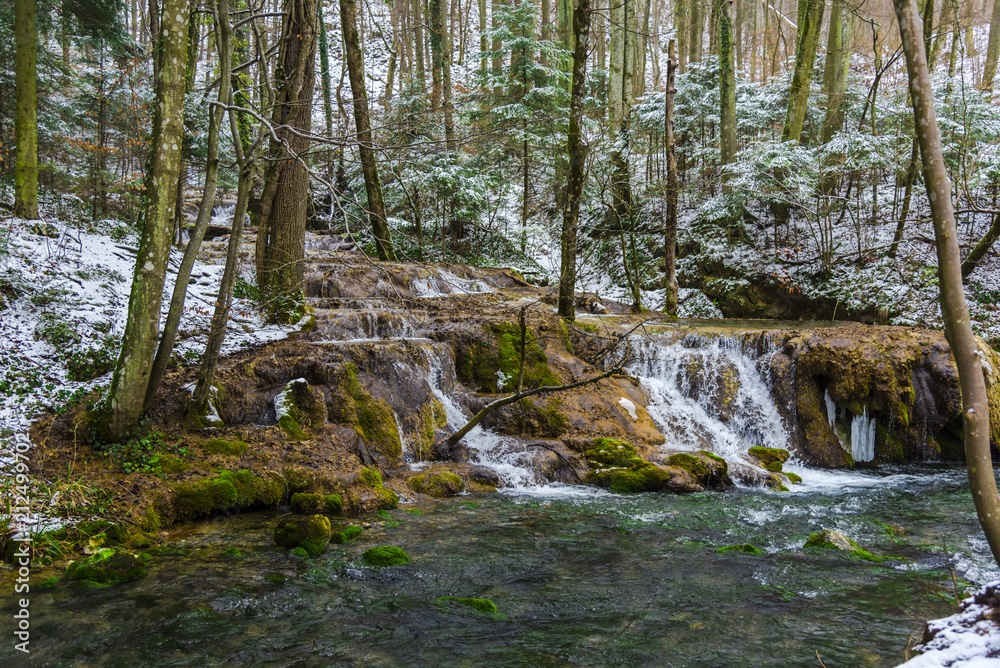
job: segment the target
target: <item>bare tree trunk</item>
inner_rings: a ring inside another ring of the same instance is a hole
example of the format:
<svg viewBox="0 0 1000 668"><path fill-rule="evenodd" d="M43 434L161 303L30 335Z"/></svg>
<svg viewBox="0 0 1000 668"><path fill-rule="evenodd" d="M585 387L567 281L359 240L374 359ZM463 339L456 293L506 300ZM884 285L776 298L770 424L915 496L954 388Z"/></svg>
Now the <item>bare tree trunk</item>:
<svg viewBox="0 0 1000 668"><path fill-rule="evenodd" d="M1000 57L1000 1L995 0L992 11L987 51L982 80L982 88L992 91L993 83L997 70L998 60Z"/></svg>
<svg viewBox="0 0 1000 668"><path fill-rule="evenodd" d="M733 41L733 29L731 11L731 0L719 0L718 13L719 76L720 98L720 135L721 157L723 192L728 192L728 183L730 176L726 166L734 162L738 147L735 96L735 53Z"/></svg>
<svg viewBox="0 0 1000 668"><path fill-rule="evenodd" d="M834 0L830 17L827 52L823 86L827 101L827 106L820 143L828 143L836 133L842 130L846 108L845 88L850 52L850 26L851 18L848 13L845 17L846 0Z"/></svg>
<svg viewBox="0 0 1000 668"><path fill-rule="evenodd" d="M366 94L364 82L364 70L356 21L356 0L340 0L340 9L348 69L354 104L354 113L358 139L358 145L366 188L369 218L376 244L379 259L383 261L395 261L395 256L391 243L382 191L376 162Z"/></svg>
<svg viewBox="0 0 1000 668"><path fill-rule="evenodd" d="M445 32L446 21L444 19L447 0L430 0L428 7L430 22L430 37L432 72L432 85L431 98L432 106L435 110L441 105L442 95L442 72L443 52L447 39Z"/></svg>
<svg viewBox="0 0 1000 668"><path fill-rule="evenodd" d="M956 228L951 196L951 186L944 161L934 107L934 99L925 54L920 47L921 25L915 0L893 0L906 56L916 124L937 243L942 314L945 324L945 332L957 365L963 404L963 428L970 488L979 520L995 560L1000 563L1000 501L991 461L989 411L983 369L976 340L973 334L963 289Z"/></svg>
<svg viewBox="0 0 1000 668"><path fill-rule="evenodd" d="M416 76L422 87L426 87L424 46L423 23L422 11L421 13L422 0L412 0L413 39L414 47L416 71Z"/></svg>
<svg viewBox="0 0 1000 668"><path fill-rule="evenodd" d="M272 141L270 152L271 164L268 169L260 201L260 221L256 243L257 279L262 294L268 301L269 318L277 322L286 321L293 317L302 298L301 285L304 269L304 240L308 202L308 171L300 161L306 157L310 144L309 140L299 134L310 132L318 34L318 0L286 0L279 49L279 63L275 77L279 83L272 114L272 125L283 126L275 131L282 143Z"/></svg>
<svg viewBox="0 0 1000 668"><path fill-rule="evenodd" d="M571 90L569 123L567 138L567 152L569 159L569 173L561 239L561 263L558 314L571 320L575 320L575 301L577 234L580 206L584 185L587 148L582 139L581 128L583 113L583 102L586 92L586 72L591 20L590 0L576 0L573 19L574 38L573 71Z"/></svg>
<svg viewBox="0 0 1000 668"><path fill-rule="evenodd" d="M701 62L702 58L703 26L704 25L703 6L704 0L686 0L688 7L689 51L689 63Z"/></svg>
<svg viewBox="0 0 1000 668"><path fill-rule="evenodd" d="M668 62L665 97L665 137L667 156L667 181L664 244L665 272L664 278L665 296L664 310L671 315L676 315L678 298L678 286L676 278L676 243L678 198L679 190L675 150L674 115L675 76L678 67L675 57L675 44L672 39L668 45Z"/></svg>
<svg viewBox="0 0 1000 668"><path fill-rule="evenodd" d="M448 28L449 23L448 19L447 4L445 0L437 0L441 11L440 23L442 28L441 39L441 66L442 94L446 144L447 149L454 154L457 150L457 144L455 139L452 97L451 65L453 56L453 45L451 37L451 32Z"/></svg>
<svg viewBox="0 0 1000 668"><path fill-rule="evenodd" d="M202 201L195 227L192 232L177 274L168 314L150 374L143 407L144 413L149 411L162 380L172 354L178 328L183 311L190 275L211 218L218 181L219 163L219 137L224 114L223 106L229 104L232 97L231 79L233 39L229 15L229 0L217 0L217 5L213 8L218 46L220 76L219 81L218 104L210 110L209 130L207 142L207 161Z"/></svg>
<svg viewBox="0 0 1000 668"><path fill-rule="evenodd" d="M38 219L37 95L36 90L37 69L35 7L35 0L15 0L15 76L17 107L15 121L16 147L15 170L15 201L14 214L20 218Z"/></svg>
<svg viewBox="0 0 1000 668"><path fill-rule="evenodd" d="M161 53L156 92L152 159L146 187L147 203L130 296L128 314L119 356L109 388L95 415L99 438L107 442L116 442L139 422L150 375L150 363L156 350L163 287L175 206L183 129L187 23L189 8L188 0L165 0L161 34L158 38Z"/></svg>
<svg viewBox="0 0 1000 668"><path fill-rule="evenodd" d="M788 108L782 134L782 141L800 141L812 78L815 59L825 3L821 0L799 0L798 33L795 67L790 87Z"/></svg>
<svg viewBox="0 0 1000 668"><path fill-rule="evenodd" d="M676 43L679 55L679 73L686 73L688 54L688 33L690 32L688 22L688 16L689 0L674 0L674 29L676 36Z"/></svg>
<svg viewBox="0 0 1000 668"><path fill-rule="evenodd" d="M997 238L1000 237L1000 214L994 214L990 227L985 234L961 264L961 270L962 278L965 279L974 272L980 262L985 255L992 247Z"/></svg>

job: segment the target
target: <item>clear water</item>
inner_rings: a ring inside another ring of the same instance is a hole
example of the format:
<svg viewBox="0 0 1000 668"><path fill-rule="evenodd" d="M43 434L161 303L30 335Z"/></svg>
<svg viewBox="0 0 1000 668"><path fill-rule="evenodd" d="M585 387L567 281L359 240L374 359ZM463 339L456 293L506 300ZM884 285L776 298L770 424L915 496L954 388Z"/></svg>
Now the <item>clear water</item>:
<svg viewBox="0 0 1000 668"><path fill-rule="evenodd" d="M816 651L827 666L891 666L901 662L908 638L925 619L943 616L952 609L931 591L950 597L949 562L966 578L981 581L996 574L981 539L962 470L913 468L882 475L812 471L804 491L785 495L745 489L689 496L578 494L554 499L513 493L486 499L456 498L416 512L392 511L393 522L380 524L376 517L352 518L374 522L355 545L334 546L318 559L298 559L271 545L270 534L281 513L260 512L188 525L171 531L143 579L103 591L60 586L48 592L31 592L33 665L168 666L272 665L277 666L817 666ZM878 554L898 557L881 565L801 547L810 531L837 528ZM413 557L410 565L380 570L359 564L365 548L386 544L401 546ZM437 607L431 601L442 596L490 598L500 610L496 617L481 616L459 606ZM716 554L718 547L747 541L767 550L766 555ZM0 645L0 665L12 665L16 657L10 641ZM235 546L247 556L233 561L222 554ZM7 599L0 614L10 620L14 603ZM11 575L3 574L2 591L13 592ZM53 573L37 570L35 583Z"/></svg>

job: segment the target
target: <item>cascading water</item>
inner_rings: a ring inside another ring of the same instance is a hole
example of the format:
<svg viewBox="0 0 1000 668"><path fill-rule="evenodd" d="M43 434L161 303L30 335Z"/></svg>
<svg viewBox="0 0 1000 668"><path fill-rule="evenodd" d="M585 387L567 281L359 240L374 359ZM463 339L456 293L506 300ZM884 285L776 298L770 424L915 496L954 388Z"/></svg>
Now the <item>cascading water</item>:
<svg viewBox="0 0 1000 668"><path fill-rule="evenodd" d="M628 371L637 376L650 395L648 411L671 449L695 450L707 449L731 461L749 462L746 456L748 448L756 446L787 448L789 438L767 383L758 369L758 359L745 352L743 342L737 339L688 336L677 344L647 339L634 341L636 360L628 365Z"/></svg>
<svg viewBox="0 0 1000 668"><path fill-rule="evenodd" d="M464 441L470 451L473 461L496 471L507 487L522 490L539 486L544 482L531 465L532 455L518 439L497 434L477 425L465 436ZM433 346L422 347L428 363L427 378L428 385L433 395L444 407L448 427L455 430L461 428L469 419L460 407L443 387L446 373L442 357Z"/></svg>

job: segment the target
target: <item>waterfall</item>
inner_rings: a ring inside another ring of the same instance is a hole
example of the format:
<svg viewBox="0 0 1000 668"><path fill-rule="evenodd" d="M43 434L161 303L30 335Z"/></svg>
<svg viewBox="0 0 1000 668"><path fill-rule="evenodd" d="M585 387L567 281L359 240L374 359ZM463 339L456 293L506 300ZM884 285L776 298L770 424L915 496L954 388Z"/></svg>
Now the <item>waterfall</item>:
<svg viewBox="0 0 1000 668"><path fill-rule="evenodd" d="M851 424L851 452L853 459L857 462L867 462L874 460L874 452L876 428L876 418L869 418L866 406L862 415L853 417Z"/></svg>
<svg viewBox="0 0 1000 668"><path fill-rule="evenodd" d="M500 435L486 429L479 425L472 429L463 439L470 452L471 461L481 464L497 472L506 486L521 490L543 484L544 480L535 472L531 461L533 456L517 438ZM448 427L457 431L470 419L444 388L445 367L442 358L433 346L422 347L428 363L427 376L428 385L433 395L444 407Z"/></svg>
<svg viewBox="0 0 1000 668"><path fill-rule="evenodd" d="M759 360L775 351L765 349L761 355L748 353L739 339L691 336L678 343L644 339L635 341L632 349L638 351L637 357L626 369L638 378L651 397L647 408L657 427L666 438L666 446L673 449L694 450L707 449L729 460L747 462L746 451L753 446L787 448L789 437L773 399L769 386L760 371Z"/></svg>

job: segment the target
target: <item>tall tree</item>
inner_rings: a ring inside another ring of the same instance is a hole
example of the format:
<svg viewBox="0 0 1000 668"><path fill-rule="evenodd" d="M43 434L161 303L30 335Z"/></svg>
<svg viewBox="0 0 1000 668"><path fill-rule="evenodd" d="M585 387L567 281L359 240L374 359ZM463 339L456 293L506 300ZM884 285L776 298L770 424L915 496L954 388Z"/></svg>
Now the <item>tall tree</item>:
<svg viewBox="0 0 1000 668"><path fill-rule="evenodd" d="M429 38L431 51L432 75L432 107L437 108L442 102L442 76L443 54L447 40L446 28L447 0L429 0L428 7L428 12L430 16Z"/></svg>
<svg viewBox="0 0 1000 668"><path fill-rule="evenodd" d="M934 97L924 50L920 48L922 34L919 15L915 0L893 0L906 57L915 120L936 237L941 306L946 335L956 362L962 396L963 430L970 488L979 520L995 561L1000 562L1000 502L990 454L990 417L982 360L972 328L962 285L960 258L950 182L944 160L934 106Z"/></svg>
<svg viewBox="0 0 1000 668"><path fill-rule="evenodd" d="M983 72L982 85L984 89L992 90L993 83L997 71L998 59L1000 59L1000 1L995 0L993 6L991 18L988 43L985 63Z"/></svg>
<svg viewBox="0 0 1000 668"><path fill-rule="evenodd" d="M795 65L789 92L789 102L782 134L782 141L800 141L806 112L818 43L818 39L822 23L825 4L824 0L798 0L798 33Z"/></svg>
<svg viewBox="0 0 1000 668"><path fill-rule="evenodd" d="M367 211L375 240L379 259L383 261L394 261L395 257L390 238L383 196L375 157L372 133L370 126L367 96L364 81L364 69L356 17L356 0L341 0L339 2L348 72L353 98L354 115L358 138L358 148L361 160L368 202Z"/></svg>
<svg viewBox="0 0 1000 668"><path fill-rule="evenodd" d="M675 42L671 39L668 45L668 59L665 94L665 131L664 135L667 155L667 181L664 241L664 277L665 299L664 311L676 315L678 298L678 284L676 278L676 245L678 200L679 188L675 150L674 117L675 77L678 66L675 54Z"/></svg>
<svg viewBox="0 0 1000 668"><path fill-rule="evenodd" d="M265 184L261 195L256 254L257 281L262 295L268 299L269 317L278 322L292 317L301 297L301 283L303 276L304 244L308 199L308 170L302 163L311 143L303 134L310 132L315 78L315 66L318 37L318 0L285 0L281 34L278 46L279 60L275 72L277 87L271 120L277 138L270 146L270 163L264 179Z"/></svg>
<svg viewBox="0 0 1000 668"><path fill-rule="evenodd" d="M163 15L160 24L158 77L155 83L156 91L151 162L147 177L145 214L133 278L127 318L119 355L108 391L95 413L98 436L107 441L117 441L139 422L141 415L159 330L160 309L176 200L176 191L180 167L180 147L182 142L189 0L163 0Z"/></svg>
<svg viewBox="0 0 1000 668"><path fill-rule="evenodd" d="M426 86L424 44L422 9L423 4L421 0L412 0L413 39L414 45L414 54L416 69L416 76L422 88Z"/></svg>
<svg viewBox="0 0 1000 668"><path fill-rule="evenodd" d="M730 176L725 167L734 162L738 148L737 137L735 91L735 56L732 14L732 0L719 0L718 13L719 77L720 99L720 136L722 175L722 181L725 188Z"/></svg>
<svg viewBox="0 0 1000 668"><path fill-rule="evenodd" d="M674 5L674 30L676 37L676 44L679 56L679 72L683 74L686 70L688 55L688 35L689 31L688 22L689 0L675 0Z"/></svg>
<svg viewBox="0 0 1000 668"><path fill-rule="evenodd" d="M850 53L849 45L851 32L850 28L851 22L850 15L846 11L846 0L833 0L828 30L827 52L823 84L827 106L820 143L828 143L836 133L842 130L846 108L846 82Z"/></svg>
<svg viewBox="0 0 1000 668"><path fill-rule="evenodd" d="M686 0L688 8L689 53L688 63L700 62L702 59L702 54L704 22L703 3L707 0Z"/></svg>
<svg viewBox="0 0 1000 668"><path fill-rule="evenodd" d="M35 0L15 0L15 79L17 102L15 123L16 145L15 180L15 201L14 214L20 218L38 219L38 175L37 108L37 73Z"/></svg>
<svg viewBox="0 0 1000 668"><path fill-rule="evenodd" d="M583 103L586 92L586 73L591 21L590 0L576 0L573 12L574 45L569 122L567 137L567 152L569 160L569 175L566 193L566 204L563 216L561 243L561 261L558 314L571 320L575 319L575 301L577 234L580 206L584 186L587 149L582 139Z"/></svg>
<svg viewBox="0 0 1000 668"><path fill-rule="evenodd" d="M195 226L191 232L185 252L177 272L169 310L152 368L146 394L143 411L148 411L152 406L154 398L163 378L172 353L180 320L183 312L190 275L209 224L214 206L220 163L219 152L220 134L225 105L230 105L232 96L231 80L233 44L232 29L229 17L229 0L217 0L212 10L219 58L219 80L217 104L210 109L206 167L200 207Z"/></svg>

